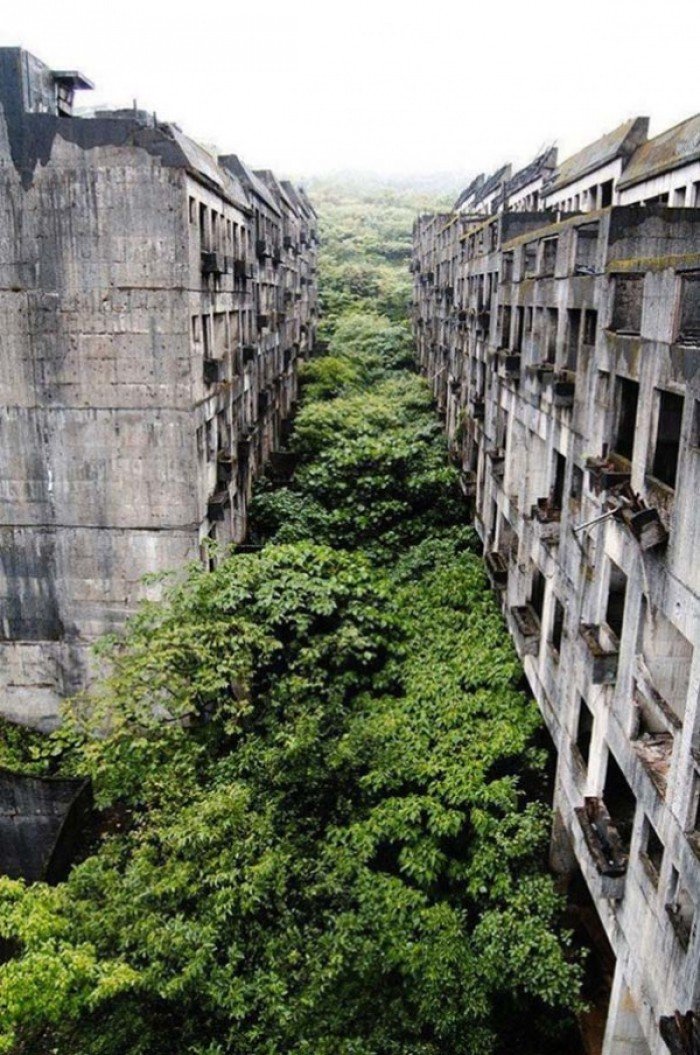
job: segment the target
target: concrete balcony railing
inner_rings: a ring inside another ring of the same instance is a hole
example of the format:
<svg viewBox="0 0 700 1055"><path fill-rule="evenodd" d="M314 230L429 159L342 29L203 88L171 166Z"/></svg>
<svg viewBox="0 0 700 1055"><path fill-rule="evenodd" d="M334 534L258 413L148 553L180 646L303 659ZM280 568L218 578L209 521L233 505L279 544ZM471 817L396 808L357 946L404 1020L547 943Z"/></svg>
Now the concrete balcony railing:
<svg viewBox="0 0 700 1055"><path fill-rule="evenodd" d="M213 493L208 500L207 507L207 515L210 522L224 521L225 516L225 510L231 500L227 489L223 488Z"/></svg>
<svg viewBox="0 0 700 1055"><path fill-rule="evenodd" d="M589 475L589 485L592 492L599 495L629 483L631 476L631 467L628 463L618 462L617 460L601 458L587 458L585 468Z"/></svg>
<svg viewBox="0 0 700 1055"><path fill-rule="evenodd" d="M591 624L580 624L580 639L582 643L583 661L591 684L614 684L616 679L619 656L619 641L607 625L604 623L599 625Z"/></svg>
<svg viewBox="0 0 700 1055"><path fill-rule="evenodd" d="M531 520L535 537L540 542L546 545L553 545L559 542L561 523L561 509L556 506L548 498L541 498L531 508Z"/></svg>
<svg viewBox="0 0 700 1055"><path fill-rule="evenodd" d="M517 650L520 655L538 655L541 632L540 620L530 604L511 607L509 611L509 625L514 638Z"/></svg>
<svg viewBox="0 0 700 1055"><path fill-rule="evenodd" d="M595 797L586 797L583 806L575 809L584 840L594 866L601 879L601 893L606 897L616 900L621 899L624 893L625 879L628 857L618 832L602 800Z"/></svg>
<svg viewBox="0 0 700 1055"><path fill-rule="evenodd" d="M492 551L486 553L484 558L488 577L493 587L497 589L503 589L507 586L508 576L508 563L506 558L498 551Z"/></svg>
<svg viewBox="0 0 700 1055"><path fill-rule="evenodd" d="M502 480L505 473L505 453L502 448L492 448L486 451L486 455L491 464L491 473L494 478L498 480Z"/></svg>

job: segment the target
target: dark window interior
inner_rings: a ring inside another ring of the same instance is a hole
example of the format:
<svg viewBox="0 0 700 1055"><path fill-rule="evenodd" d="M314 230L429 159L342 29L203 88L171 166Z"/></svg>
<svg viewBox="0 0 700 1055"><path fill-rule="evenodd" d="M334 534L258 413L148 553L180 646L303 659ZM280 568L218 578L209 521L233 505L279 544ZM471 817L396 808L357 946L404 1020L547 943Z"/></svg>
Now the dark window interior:
<svg viewBox="0 0 700 1055"><path fill-rule="evenodd" d="M524 308L520 305L516 310L516 327L514 351L519 354L522 350L522 344L524 321Z"/></svg>
<svg viewBox="0 0 700 1055"><path fill-rule="evenodd" d="M546 356L546 361L554 364L556 356L556 346L558 322L558 309L554 308L546 308L547 315Z"/></svg>
<svg viewBox="0 0 700 1055"><path fill-rule="evenodd" d="M564 609L559 600L555 598L554 614L553 619L551 639L551 643L555 651L559 653L561 649L561 645L564 621Z"/></svg>
<svg viewBox="0 0 700 1055"><path fill-rule="evenodd" d="M584 320L583 345L593 346L595 344L597 327L597 310L586 310L584 316Z"/></svg>
<svg viewBox="0 0 700 1055"><path fill-rule="evenodd" d="M619 834L624 847L628 852L631 838L636 807L636 800L624 776L613 755L609 752L603 799L604 803Z"/></svg>
<svg viewBox="0 0 700 1055"><path fill-rule="evenodd" d="M622 636L625 602L626 598L627 578L618 566L610 561L610 579L608 591L608 598L606 610L605 621L619 640Z"/></svg>
<svg viewBox="0 0 700 1055"><path fill-rule="evenodd" d="M572 474L571 497L576 500L581 498L583 487L583 472L581 468L575 465L572 470Z"/></svg>
<svg viewBox="0 0 700 1055"><path fill-rule="evenodd" d="M617 410L617 419L614 451L629 460L632 458L636 425L639 388L638 383L619 376L616 380Z"/></svg>
<svg viewBox="0 0 700 1055"><path fill-rule="evenodd" d="M537 243L531 243L525 246L524 255L524 270L526 275L530 275L534 274L536 270L537 252Z"/></svg>
<svg viewBox="0 0 700 1055"><path fill-rule="evenodd" d="M659 411L656 443L653 460L652 473L655 478L661 481L671 488L675 487L684 401L682 397L662 390L659 394Z"/></svg>
<svg viewBox="0 0 700 1055"><path fill-rule="evenodd" d="M541 621L542 616L545 588L545 579L540 570L536 567L533 573L530 601L531 606Z"/></svg>
<svg viewBox="0 0 700 1055"><path fill-rule="evenodd" d="M576 371L577 367L579 342L581 325L581 309L567 309L567 316L568 325L567 330L567 353L566 368L571 371Z"/></svg>
<svg viewBox="0 0 700 1055"><path fill-rule="evenodd" d="M651 823L647 821L646 829L647 831L646 843L644 852L656 875L657 880L662 866L664 851L664 847L655 830Z"/></svg>
<svg viewBox="0 0 700 1055"><path fill-rule="evenodd" d="M612 329L618 333L635 335L641 332L643 289L643 275L616 275L614 282L614 291Z"/></svg>
<svg viewBox="0 0 700 1055"><path fill-rule="evenodd" d="M593 728L593 717L584 699L581 697L579 710L578 723L576 737L576 744L585 765L588 765Z"/></svg>
<svg viewBox="0 0 700 1055"><path fill-rule="evenodd" d="M552 502L556 509L561 509L563 500L566 469L566 459L560 452L554 451L554 479L551 496Z"/></svg>
<svg viewBox="0 0 700 1055"><path fill-rule="evenodd" d="M603 208L609 207L612 203L613 183L613 179L606 181L600 185L601 196L600 207Z"/></svg>

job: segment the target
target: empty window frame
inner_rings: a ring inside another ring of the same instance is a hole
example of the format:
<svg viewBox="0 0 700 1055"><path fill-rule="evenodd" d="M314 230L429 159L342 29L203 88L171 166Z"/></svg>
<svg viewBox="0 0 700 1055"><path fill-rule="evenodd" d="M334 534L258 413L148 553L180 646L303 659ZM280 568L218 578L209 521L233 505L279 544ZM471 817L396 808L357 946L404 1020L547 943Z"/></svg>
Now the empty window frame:
<svg viewBox="0 0 700 1055"><path fill-rule="evenodd" d="M683 396L661 390L658 394L658 413L655 445L651 470L654 477L670 488L675 488L679 453L684 402Z"/></svg>
<svg viewBox="0 0 700 1055"><path fill-rule="evenodd" d="M610 561L610 572L605 617L605 621L618 640L622 638L627 585L627 577L624 573L614 562Z"/></svg>
<svg viewBox="0 0 700 1055"><path fill-rule="evenodd" d="M546 362L554 364L556 359L556 352L558 325L558 309L554 308L546 308Z"/></svg>
<svg viewBox="0 0 700 1055"><path fill-rule="evenodd" d="M654 884L658 885L659 878L663 862L664 850L664 846L650 821L645 816L642 838L642 853L647 867L647 871Z"/></svg>
<svg viewBox="0 0 700 1055"><path fill-rule="evenodd" d="M535 567L533 571L529 603L541 622L543 611L546 581L539 568Z"/></svg>
<svg viewBox="0 0 700 1055"><path fill-rule="evenodd" d="M542 263L541 276L553 276L555 272L557 254L558 238L549 238L543 240L542 247Z"/></svg>
<svg viewBox="0 0 700 1055"><path fill-rule="evenodd" d="M502 324L500 346L502 348L510 348L511 330L512 310L510 305L504 305L502 312Z"/></svg>
<svg viewBox="0 0 700 1055"><path fill-rule="evenodd" d="M600 208L606 208L612 205L613 191L613 180L611 179L600 184Z"/></svg>
<svg viewBox="0 0 700 1055"><path fill-rule="evenodd" d="M556 654L556 658L558 659L561 649L562 638L563 634L565 613L564 608L559 599L555 597L550 641L552 648Z"/></svg>
<svg viewBox="0 0 700 1055"><path fill-rule="evenodd" d="M532 242L525 245L524 250L524 274L527 276L531 276L536 273L537 265L537 242Z"/></svg>
<svg viewBox="0 0 700 1055"><path fill-rule="evenodd" d="M590 749L592 740L594 719L592 714L585 700L581 696L580 701L575 743L581 758L587 769L590 756Z"/></svg>
<svg viewBox="0 0 700 1055"><path fill-rule="evenodd" d="M616 413L615 430L613 448L614 452L629 460L632 460L636 427L639 391L639 383L626 378L617 376L615 398Z"/></svg>
<svg viewBox="0 0 700 1055"><path fill-rule="evenodd" d="M578 356L581 328L581 309L567 309L567 335L566 358L566 369L573 372L577 371L578 360Z"/></svg>
<svg viewBox="0 0 700 1055"><path fill-rule="evenodd" d="M691 642L657 607L647 611L645 606L642 623L641 638L642 656L655 690L680 723L684 721L694 649Z"/></svg>
<svg viewBox="0 0 700 1055"><path fill-rule="evenodd" d="M700 346L700 271L681 275L681 280L678 343L694 346Z"/></svg>
<svg viewBox="0 0 700 1055"><path fill-rule="evenodd" d="M583 225L576 230L574 271L579 274L591 274L595 272L599 231L599 227L597 223Z"/></svg>
<svg viewBox="0 0 700 1055"><path fill-rule="evenodd" d="M551 504L557 509L561 509L563 501L566 472L566 457L558 451L554 451L553 478L550 496Z"/></svg>
<svg viewBox="0 0 700 1055"><path fill-rule="evenodd" d="M586 309L584 313L583 330L583 346L595 346L597 330L597 311L593 309Z"/></svg>
<svg viewBox="0 0 700 1055"><path fill-rule="evenodd" d="M603 792L603 800L613 823L618 832L623 847L628 853L633 829L636 806L636 799L613 754L609 752L607 764L605 785Z"/></svg>
<svg viewBox="0 0 700 1055"><path fill-rule="evenodd" d="M618 275L614 276L613 307L611 329L619 334L628 335L637 335L641 333L644 276L640 274L630 275Z"/></svg>

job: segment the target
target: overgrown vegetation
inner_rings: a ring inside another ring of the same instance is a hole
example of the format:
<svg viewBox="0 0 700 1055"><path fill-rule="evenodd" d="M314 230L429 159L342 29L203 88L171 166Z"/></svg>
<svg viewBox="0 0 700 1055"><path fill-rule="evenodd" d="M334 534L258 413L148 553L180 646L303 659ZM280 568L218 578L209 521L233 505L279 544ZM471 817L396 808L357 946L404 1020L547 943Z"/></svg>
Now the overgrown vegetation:
<svg viewBox="0 0 700 1055"><path fill-rule="evenodd" d="M13 954L0 968L0 1052L73 1055L172 1055L486 1055L559 1051L580 978L558 924L560 906L544 864L549 820L543 797L546 767L535 706L519 691L520 670L488 590L424 385L412 371L403 272L413 211L404 200L351 202L331 191L322 199L327 352L304 367L304 397L292 441L298 464L288 486L259 490L254 527L262 551L223 558L214 573L195 569L161 603L143 606L120 641L105 643L112 671L90 699L73 702L58 733L47 741L6 742L5 757L91 775L104 822L93 852L57 888L0 880L0 934ZM355 268L368 276L356 289L345 281Z"/></svg>

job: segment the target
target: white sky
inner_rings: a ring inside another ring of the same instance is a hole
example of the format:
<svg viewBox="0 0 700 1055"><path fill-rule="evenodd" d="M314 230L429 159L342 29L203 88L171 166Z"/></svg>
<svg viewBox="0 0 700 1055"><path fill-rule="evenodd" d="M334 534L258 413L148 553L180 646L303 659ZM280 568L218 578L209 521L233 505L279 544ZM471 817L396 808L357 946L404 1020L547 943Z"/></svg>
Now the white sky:
<svg viewBox="0 0 700 1055"><path fill-rule="evenodd" d="M508 160L525 164L543 144L557 140L562 158L635 113L652 117L652 134L700 110L700 0L547 0L449 3L444 0L225 0L111 0L0 0L0 44L24 46L54 68L78 69L95 82L98 91L81 95L78 103L129 105L133 102L179 124L194 138L240 154L253 165L302 176L349 168L402 175L452 170L468 173L491 169Z"/></svg>

